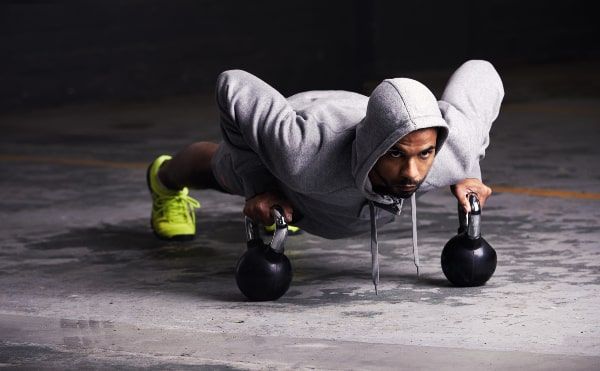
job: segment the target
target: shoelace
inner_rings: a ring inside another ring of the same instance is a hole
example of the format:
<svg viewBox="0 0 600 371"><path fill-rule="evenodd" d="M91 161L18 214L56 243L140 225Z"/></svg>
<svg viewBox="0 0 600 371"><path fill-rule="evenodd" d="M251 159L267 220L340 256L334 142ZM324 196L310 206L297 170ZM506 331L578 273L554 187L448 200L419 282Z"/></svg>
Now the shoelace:
<svg viewBox="0 0 600 371"><path fill-rule="evenodd" d="M183 192L181 192L175 196L166 196L158 197L155 204L161 210L163 217L173 222L186 222L195 208L200 208L200 203L196 200Z"/></svg>

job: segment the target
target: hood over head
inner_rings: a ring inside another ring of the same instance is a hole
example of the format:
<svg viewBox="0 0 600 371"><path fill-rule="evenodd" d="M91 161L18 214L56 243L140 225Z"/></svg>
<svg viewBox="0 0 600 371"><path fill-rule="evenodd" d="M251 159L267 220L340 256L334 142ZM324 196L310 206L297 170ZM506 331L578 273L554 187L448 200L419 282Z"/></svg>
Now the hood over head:
<svg viewBox="0 0 600 371"><path fill-rule="evenodd" d="M385 204L395 203L389 196L379 195L373 192L368 175L380 156L384 154L402 138L413 131L432 127L439 128L438 132L436 153L439 151L448 135L448 126L443 118L436 99L432 92L424 85L418 81L406 78L386 79L377 86L369 98L366 116L356 129L356 136L353 148L352 169L356 184L369 200Z"/></svg>
<svg viewBox="0 0 600 371"><path fill-rule="evenodd" d="M438 128L436 154L440 149L448 135L448 125L443 118L436 99L430 90L418 81L406 78L386 79L376 87L369 99L366 116L356 129L356 135L353 149L352 168L356 186L363 192L369 201L371 225L371 237L372 277L376 294L379 281L379 265L377 227L376 222L380 207L399 215L402 205L402 200L398 200L386 195L380 195L373 192L371 183L368 177L369 173L379 158L384 154L402 138L413 131L426 128ZM411 198L413 233L413 246L414 262L419 274L419 262L417 238L416 203L416 198L414 193ZM393 208L386 206L393 204Z"/></svg>

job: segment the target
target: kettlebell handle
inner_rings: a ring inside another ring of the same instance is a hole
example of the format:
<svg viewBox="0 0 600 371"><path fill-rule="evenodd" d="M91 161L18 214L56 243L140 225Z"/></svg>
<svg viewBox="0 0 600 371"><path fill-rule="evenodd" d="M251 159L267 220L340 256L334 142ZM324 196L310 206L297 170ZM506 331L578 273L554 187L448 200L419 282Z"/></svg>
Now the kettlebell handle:
<svg viewBox="0 0 600 371"><path fill-rule="evenodd" d="M481 209L479 201L475 193L468 193L468 200L471 208L471 212L465 213L461 205L458 203L459 224L459 228L458 232L462 233L466 231L467 234L470 239L476 239L480 238L481 234L480 225L481 213Z"/></svg>
<svg viewBox="0 0 600 371"><path fill-rule="evenodd" d="M271 241L269 245L271 249L279 253L284 253L284 243L287 237L288 231L288 227L283 215L284 211L279 205L274 205L270 211L275 221L275 230ZM246 236L247 242L254 240L261 240L259 230L257 224L250 218L246 216L245 218Z"/></svg>

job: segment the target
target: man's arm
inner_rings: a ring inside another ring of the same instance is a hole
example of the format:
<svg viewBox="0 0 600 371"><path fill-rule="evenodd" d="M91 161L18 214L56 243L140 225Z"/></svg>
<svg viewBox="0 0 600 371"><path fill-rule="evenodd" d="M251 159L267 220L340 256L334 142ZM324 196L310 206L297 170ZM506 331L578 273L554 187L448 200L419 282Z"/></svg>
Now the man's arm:
<svg viewBox="0 0 600 371"><path fill-rule="evenodd" d="M485 151L489 143L489 132L493 121L497 118L504 93L502 82L497 72L489 62L478 60L473 60L465 63L451 76L439 104L443 116L449 126L449 135L444 145L437 155L433 166L422 187L425 191L450 185L453 193L462 205L468 206L464 193L470 189L478 194L482 205L491 193L491 189L481 182L481 171L479 162L485 155Z"/></svg>
<svg viewBox="0 0 600 371"><path fill-rule="evenodd" d="M235 171L243 179L245 196L248 200L258 194L276 190L276 178L283 181L293 189L295 185L293 179L298 179L303 170L311 166L311 160L319 150L319 144L324 138L318 126L307 122L307 119L298 115L285 98L280 93L263 81L248 73L240 70L232 70L222 73L217 79L217 100L221 114L221 126L224 139L233 149L232 154Z"/></svg>
<svg viewBox="0 0 600 371"><path fill-rule="evenodd" d="M441 101L445 102L451 105L463 114L471 121L478 122L476 128L482 134L487 135L491 128L493 121L497 118L504 95L504 90L501 78L491 63L483 60L470 60L461 65L451 76L442 95Z"/></svg>

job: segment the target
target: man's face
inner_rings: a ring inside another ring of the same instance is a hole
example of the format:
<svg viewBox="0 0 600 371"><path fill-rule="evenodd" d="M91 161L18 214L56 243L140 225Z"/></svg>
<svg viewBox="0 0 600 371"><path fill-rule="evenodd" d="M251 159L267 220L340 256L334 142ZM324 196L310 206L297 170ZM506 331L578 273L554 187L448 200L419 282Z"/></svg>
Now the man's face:
<svg viewBox="0 0 600 371"><path fill-rule="evenodd" d="M427 128L414 131L405 136L401 139L386 153L380 157L369 174L369 178L372 184L373 191L382 195L388 195L399 198L408 198L417 190L425 178L433 163L436 148L437 132L436 128Z"/></svg>

